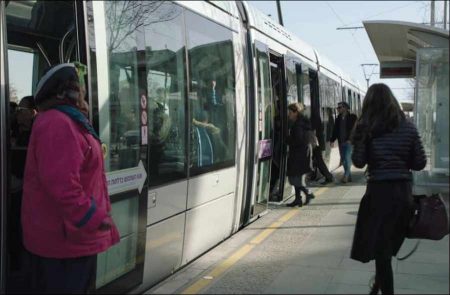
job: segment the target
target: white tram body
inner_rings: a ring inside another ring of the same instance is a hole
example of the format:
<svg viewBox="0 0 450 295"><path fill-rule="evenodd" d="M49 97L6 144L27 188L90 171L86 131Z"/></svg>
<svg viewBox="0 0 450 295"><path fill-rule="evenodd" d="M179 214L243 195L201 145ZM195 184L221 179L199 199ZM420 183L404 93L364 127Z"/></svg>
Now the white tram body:
<svg viewBox="0 0 450 295"><path fill-rule="evenodd" d="M324 157L331 170L339 166L338 148L331 149L328 142L336 114L335 107L340 100L348 101L354 113L359 113L364 90L340 69L310 46L246 2L214 1L1 1L0 6L1 157L1 271L2 291L20 291L20 266L9 263L14 255L10 241L18 238L12 227L19 217L11 212L20 212L12 199L20 197L20 175L13 171L23 169L16 160L26 148L10 144L13 115L11 108L21 95L32 95L38 80L50 64L78 60L88 65L87 87L91 119L107 149L105 159L114 219L121 233L121 243L98 256L95 292L143 292L201 255L266 212L268 202L281 203L294 193L285 176L288 149L284 143L287 126L287 104L299 101L304 103L313 125L319 132Z"/></svg>

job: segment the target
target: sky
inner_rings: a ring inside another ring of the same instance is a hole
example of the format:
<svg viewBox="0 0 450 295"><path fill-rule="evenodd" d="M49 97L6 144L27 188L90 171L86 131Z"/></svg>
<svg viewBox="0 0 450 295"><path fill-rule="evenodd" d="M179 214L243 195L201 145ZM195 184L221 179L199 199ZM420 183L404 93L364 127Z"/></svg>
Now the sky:
<svg viewBox="0 0 450 295"><path fill-rule="evenodd" d="M351 77L356 80L362 85L367 85L361 64L379 64L376 55L365 29L337 30L338 27L356 27L363 26L362 20L392 20L413 22L417 23L430 22L430 1L281 1L281 8L285 28L316 49L320 55L324 55ZM379 66L374 67L365 67L367 76L373 73L370 77L369 83L384 83L390 86L399 101L413 101L413 93L411 79L379 79ZM247 1L252 5L267 15L270 14L273 20L278 22L278 16L276 6L276 1ZM443 1L436 1L436 22L443 22Z"/></svg>

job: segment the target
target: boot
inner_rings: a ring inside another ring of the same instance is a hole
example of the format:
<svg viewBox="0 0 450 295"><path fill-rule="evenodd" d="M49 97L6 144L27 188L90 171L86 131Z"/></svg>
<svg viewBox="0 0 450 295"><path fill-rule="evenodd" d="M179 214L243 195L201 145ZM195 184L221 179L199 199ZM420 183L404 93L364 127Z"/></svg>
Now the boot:
<svg viewBox="0 0 450 295"><path fill-rule="evenodd" d="M370 295L374 295L378 294L379 290L379 285L377 283L373 283L371 287L369 295L370 293Z"/></svg>
<svg viewBox="0 0 450 295"><path fill-rule="evenodd" d="M334 180L333 178L327 178L320 183L322 185L326 185L335 181Z"/></svg>
<svg viewBox="0 0 450 295"><path fill-rule="evenodd" d="M314 199L315 197L313 193L308 194L306 196L305 205L308 205L311 199Z"/></svg>
<svg viewBox="0 0 450 295"><path fill-rule="evenodd" d="M293 207L297 206L302 207L303 204L302 201L301 197L297 198L296 196L296 199L292 202L286 205L289 207Z"/></svg>
<svg viewBox="0 0 450 295"><path fill-rule="evenodd" d="M370 281L369 285L371 289L370 288L370 293L368 294L373 295L378 294L380 287L375 277L372 277Z"/></svg>

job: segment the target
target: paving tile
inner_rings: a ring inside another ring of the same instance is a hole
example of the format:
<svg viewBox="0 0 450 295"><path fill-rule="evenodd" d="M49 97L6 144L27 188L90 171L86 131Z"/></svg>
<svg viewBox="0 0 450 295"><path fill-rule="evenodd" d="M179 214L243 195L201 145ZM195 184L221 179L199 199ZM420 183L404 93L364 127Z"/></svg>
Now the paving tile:
<svg viewBox="0 0 450 295"><path fill-rule="evenodd" d="M340 270L335 272L332 280L331 283L338 284L348 284L357 285L368 286L371 279L375 274L375 271L371 271L351 270Z"/></svg>
<svg viewBox="0 0 450 295"><path fill-rule="evenodd" d="M276 278L269 287L263 292L266 294L324 294L328 284L331 280L332 276L332 272L322 268L318 268L295 266L290 266L292 267L285 268Z"/></svg>
<svg viewBox="0 0 450 295"><path fill-rule="evenodd" d="M375 265L374 261L373 261L366 263L362 263L349 258L350 257L344 257L339 266L340 269L355 270L374 271L375 269Z"/></svg>
<svg viewBox="0 0 450 295"><path fill-rule="evenodd" d="M220 277L210 286L204 290L205 293L209 293L209 289L228 289L230 288L240 290L251 291L254 293L260 293L269 286L272 281L273 281L283 268L281 265L266 264L268 265L255 267L253 266L241 266L233 267Z"/></svg>
<svg viewBox="0 0 450 295"><path fill-rule="evenodd" d="M177 290L184 286L186 286L189 282L190 281L186 279L182 279L176 280L178 279L171 279L173 280L165 281L164 284L157 288L155 288L151 290L147 293L147 291L145 294L172 294L177 293Z"/></svg>
<svg viewBox="0 0 450 295"><path fill-rule="evenodd" d="M424 294L424 291L412 289L404 288L395 288L394 292L397 294ZM427 291L426 294L449 294L446 292L434 292L432 293Z"/></svg>
<svg viewBox="0 0 450 295"><path fill-rule="evenodd" d="M449 259L449 254L447 249L447 252L435 252L437 251L429 252L417 251L412 255L405 260L405 262L427 263L441 264L445 264L448 265ZM400 251L399 256L406 255L404 254L408 253L409 249L403 249L403 246ZM399 262L402 263L404 262Z"/></svg>
<svg viewBox="0 0 450 295"><path fill-rule="evenodd" d="M251 290L245 290L232 288L232 286L228 287L230 288L220 288L214 287L216 288L210 288L199 293L202 294L255 294L255 292Z"/></svg>
<svg viewBox="0 0 450 295"><path fill-rule="evenodd" d="M421 275L409 274L394 274L394 284L395 288L403 289L403 288L416 290L421 291L425 293L437 293L446 292L447 295L449 291L449 278L434 276Z"/></svg>
<svg viewBox="0 0 450 295"><path fill-rule="evenodd" d="M325 290L324 294L368 294L370 290L369 286L367 284L366 286L360 285L349 284L335 283L330 283L327 287L326 292Z"/></svg>
<svg viewBox="0 0 450 295"><path fill-rule="evenodd" d="M449 278L449 266L448 261L445 263L423 263L404 261L399 261L397 269L397 273L410 274L417 274L435 276Z"/></svg>

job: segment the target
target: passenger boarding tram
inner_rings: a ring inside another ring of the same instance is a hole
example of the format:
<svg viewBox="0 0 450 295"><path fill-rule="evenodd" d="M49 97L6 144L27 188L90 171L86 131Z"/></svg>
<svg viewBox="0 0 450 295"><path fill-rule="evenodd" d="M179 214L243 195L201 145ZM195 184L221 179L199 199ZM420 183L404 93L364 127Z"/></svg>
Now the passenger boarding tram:
<svg viewBox="0 0 450 295"><path fill-rule="evenodd" d="M20 211L24 164L27 146L18 142L16 128L21 98L33 94L37 83L48 66L63 62L80 61L88 66L87 84L90 118L102 141L110 196L113 208L113 217L121 234L121 242L106 252L98 255L95 293L143 292L195 259L267 211L268 202L282 202L294 193L286 178L287 104L299 101L305 104L313 125L317 129L324 157L331 170L340 165L337 148L331 149L328 142L333 128L337 102L344 100L350 104L353 112L359 113L364 90L312 47L245 2L209 1L27 1L0 1L0 39L1 223L1 292L22 292L26 286L27 259L21 242Z"/></svg>

